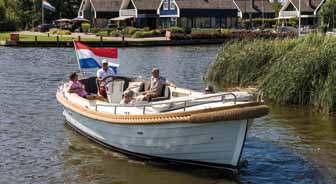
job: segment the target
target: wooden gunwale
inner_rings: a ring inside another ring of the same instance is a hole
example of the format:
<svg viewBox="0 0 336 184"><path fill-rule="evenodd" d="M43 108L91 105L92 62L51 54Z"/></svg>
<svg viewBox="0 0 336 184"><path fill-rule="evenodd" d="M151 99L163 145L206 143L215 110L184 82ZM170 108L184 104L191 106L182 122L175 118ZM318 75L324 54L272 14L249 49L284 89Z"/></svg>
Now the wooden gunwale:
<svg viewBox="0 0 336 184"><path fill-rule="evenodd" d="M186 112L180 112L168 113L156 114L134 115L115 115L110 113L102 112L95 111L81 106L65 98L62 94L62 92L57 92L56 97L59 103L60 103L65 107L84 116L97 120L115 124L151 124L174 123L206 123L223 120L229 121L230 120L237 120L255 118L260 117L268 113L268 107L262 103L258 102L254 102L229 106L190 111Z"/></svg>

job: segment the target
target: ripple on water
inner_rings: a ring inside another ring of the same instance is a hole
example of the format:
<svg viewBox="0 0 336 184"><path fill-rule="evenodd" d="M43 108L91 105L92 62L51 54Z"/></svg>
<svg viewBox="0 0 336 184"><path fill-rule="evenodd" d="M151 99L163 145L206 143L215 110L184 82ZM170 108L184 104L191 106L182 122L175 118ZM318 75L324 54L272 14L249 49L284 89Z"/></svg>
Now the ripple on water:
<svg viewBox="0 0 336 184"><path fill-rule="evenodd" d="M335 160L336 157L332 151L335 147L336 137L333 132L311 133L318 127L309 121L293 123L293 118L297 117L295 122L305 116L296 111L290 113L277 111L265 118L257 120L251 128L242 157L250 163L242 171L237 181L228 177L221 172L205 169L193 169L173 168L129 160L124 156L104 149L98 145L90 142L64 126L64 119L61 114L62 109L55 99L55 92L58 84L72 71L77 70L77 64L73 49L53 48L0 48L0 176L0 183L150 183L192 183L196 184L219 183L318 183L320 178L312 164L319 153L322 157L317 162L328 170L335 171L336 165L326 161ZM206 84L202 80L205 71L217 53L218 46L195 46L188 47L120 48L120 70L121 74L149 76L152 67L159 67L163 76L181 86L198 90L202 90ZM329 122L319 124L332 130L336 130ZM313 138L318 138L325 143L317 143ZM321 148L319 152L311 152L316 148ZM325 133L329 138L324 137Z"/></svg>

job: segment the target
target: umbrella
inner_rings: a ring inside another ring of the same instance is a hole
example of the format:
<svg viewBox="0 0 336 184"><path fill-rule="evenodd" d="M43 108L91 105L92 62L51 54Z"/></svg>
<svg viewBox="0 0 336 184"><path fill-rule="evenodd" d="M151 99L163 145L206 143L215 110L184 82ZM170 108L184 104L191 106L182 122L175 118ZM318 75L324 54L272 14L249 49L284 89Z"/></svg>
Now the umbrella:
<svg viewBox="0 0 336 184"><path fill-rule="evenodd" d="M75 18L71 20L74 22L89 22L89 20L84 18L78 17Z"/></svg>
<svg viewBox="0 0 336 184"><path fill-rule="evenodd" d="M71 22L71 19L62 18L62 19L55 20L55 22Z"/></svg>

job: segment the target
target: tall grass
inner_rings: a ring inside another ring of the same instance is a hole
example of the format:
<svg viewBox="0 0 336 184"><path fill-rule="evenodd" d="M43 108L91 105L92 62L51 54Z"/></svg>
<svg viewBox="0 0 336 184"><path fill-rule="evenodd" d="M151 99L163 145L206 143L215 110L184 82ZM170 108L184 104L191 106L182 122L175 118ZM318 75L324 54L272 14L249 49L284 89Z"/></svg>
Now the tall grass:
<svg viewBox="0 0 336 184"><path fill-rule="evenodd" d="M212 82L222 85L224 84L238 86L242 87L252 85L257 86L264 94L266 98L276 103L283 104L291 104L310 105L319 110L327 112L336 112L336 37L332 37L316 34L312 34L301 38L296 39L270 40L236 41L224 45L218 55L216 60L210 67L207 73L207 79Z"/></svg>

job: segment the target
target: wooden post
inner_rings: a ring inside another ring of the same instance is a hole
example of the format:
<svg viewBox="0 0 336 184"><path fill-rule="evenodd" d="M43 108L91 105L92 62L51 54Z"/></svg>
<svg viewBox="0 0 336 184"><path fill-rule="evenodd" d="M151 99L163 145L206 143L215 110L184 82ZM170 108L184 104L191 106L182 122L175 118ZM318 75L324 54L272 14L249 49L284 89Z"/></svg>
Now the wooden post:
<svg viewBox="0 0 336 184"><path fill-rule="evenodd" d="M35 45L37 45L37 40L38 42L37 38L37 35L35 35Z"/></svg>
<svg viewBox="0 0 336 184"><path fill-rule="evenodd" d="M78 41L81 41L81 37L79 35L78 37Z"/></svg>
<svg viewBox="0 0 336 184"><path fill-rule="evenodd" d="M57 37L57 45L59 48L59 35L57 35L56 39Z"/></svg>
<svg viewBox="0 0 336 184"><path fill-rule="evenodd" d="M103 46L103 36L100 36L100 45Z"/></svg>

